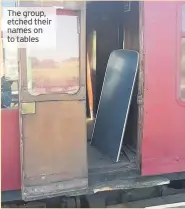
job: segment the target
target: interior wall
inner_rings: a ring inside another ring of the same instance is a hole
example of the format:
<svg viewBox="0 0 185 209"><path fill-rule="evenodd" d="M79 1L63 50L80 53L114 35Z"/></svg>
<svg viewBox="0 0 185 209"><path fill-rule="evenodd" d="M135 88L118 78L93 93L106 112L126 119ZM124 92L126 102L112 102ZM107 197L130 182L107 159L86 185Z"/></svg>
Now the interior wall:
<svg viewBox="0 0 185 209"><path fill-rule="evenodd" d="M89 40L89 37L94 29L96 32L96 75L93 75L93 77L96 76L96 82L94 86L95 91L97 95L94 95L94 107L95 105L94 111L96 112L97 110L104 78L104 77L109 56L112 51L123 47L123 29L122 18L123 14L121 11L121 6L123 9L123 2L94 2L92 3L87 3L87 40Z"/></svg>
<svg viewBox="0 0 185 209"><path fill-rule="evenodd" d="M140 41L139 32L139 2L131 2L131 11L126 13L124 13L124 27L125 25L124 32L124 48L127 49L134 50L138 52L139 52L139 39ZM136 151L137 147L137 138L138 118L138 106L137 102L138 88L138 76L137 74L135 86L134 87L133 94L130 107L126 129L124 142Z"/></svg>
<svg viewBox="0 0 185 209"><path fill-rule="evenodd" d="M139 51L139 2L131 2L131 11L127 12L123 12L123 2L95 2L91 3L87 3L87 42L87 52L91 51L89 47L91 40L92 31L96 30L96 69L93 69L92 80L93 80L94 98L94 110L96 113L98 105L102 87L104 77L106 68L110 53L114 50L123 48L133 50ZM125 143L129 145L134 149L138 148L137 147L137 139L138 107L137 103L138 83L138 76L137 76L130 108L126 130L125 135Z"/></svg>
<svg viewBox="0 0 185 209"><path fill-rule="evenodd" d="M131 2L131 11L129 12L124 13L124 19L123 17L124 23L124 48L126 49L135 50L139 52L139 2L138 2L134 1L136 2Z"/></svg>

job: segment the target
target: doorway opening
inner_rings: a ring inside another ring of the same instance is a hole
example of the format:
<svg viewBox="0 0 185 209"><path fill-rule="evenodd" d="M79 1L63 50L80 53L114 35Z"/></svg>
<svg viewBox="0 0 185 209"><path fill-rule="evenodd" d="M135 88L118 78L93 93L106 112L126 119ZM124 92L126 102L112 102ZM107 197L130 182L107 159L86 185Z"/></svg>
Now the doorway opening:
<svg viewBox="0 0 185 209"><path fill-rule="evenodd" d="M129 6L124 2L87 2L86 11L86 38L87 60L87 73L86 71L87 79L87 128L88 154L89 176L93 173L107 173L111 171L123 171L127 169L134 170L139 167L137 164L138 140L138 106L137 102L138 88L138 83L139 65L134 87L129 111L121 153L119 162L114 162L107 156L91 145L91 140L96 116L106 69L110 54L115 50L121 49L125 49L137 51L139 54L140 48L139 25L139 2L131 2Z"/></svg>

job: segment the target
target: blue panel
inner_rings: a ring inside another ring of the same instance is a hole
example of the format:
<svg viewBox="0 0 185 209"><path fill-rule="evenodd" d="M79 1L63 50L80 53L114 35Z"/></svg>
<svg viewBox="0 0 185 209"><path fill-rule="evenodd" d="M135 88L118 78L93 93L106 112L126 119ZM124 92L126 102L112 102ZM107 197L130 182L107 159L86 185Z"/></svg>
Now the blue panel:
<svg viewBox="0 0 185 209"><path fill-rule="evenodd" d="M132 95L137 73L139 56L137 52L128 50L116 50L111 53L109 58L106 71L101 95L94 129L91 144L104 154L110 157L113 161L118 162L125 130L129 108L130 106Z"/></svg>

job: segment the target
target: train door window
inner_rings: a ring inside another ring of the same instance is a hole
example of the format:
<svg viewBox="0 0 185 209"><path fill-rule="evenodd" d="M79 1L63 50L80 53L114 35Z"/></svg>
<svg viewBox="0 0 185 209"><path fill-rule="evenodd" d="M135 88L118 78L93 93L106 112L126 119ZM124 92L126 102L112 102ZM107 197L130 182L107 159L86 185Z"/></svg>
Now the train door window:
<svg viewBox="0 0 185 209"><path fill-rule="evenodd" d="M181 99L185 101L185 4L183 4L182 7L182 13L181 24L182 22L181 29L181 70L180 85L180 91Z"/></svg>
<svg viewBox="0 0 185 209"><path fill-rule="evenodd" d="M18 93L19 95L18 88L18 50L16 46L17 45L11 45L13 44L6 42L8 41L3 40L3 37L1 37L2 41L3 49L3 66L1 70L1 108L10 108L17 107L18 105Z"/></svg>
<svg viewBox="0 0 185 209"><path fill-rule="evenodd" d="M78 13L76 12L69 11L57 9L57 18L56 41L56 48L49 49L43 48L37 48L27 51L27 76L28 90L30 94L35 95L58 93L70 94L74 94L78 92L80 85L79 76L80 72L80 68L79 51L79 42Z"/></svg>

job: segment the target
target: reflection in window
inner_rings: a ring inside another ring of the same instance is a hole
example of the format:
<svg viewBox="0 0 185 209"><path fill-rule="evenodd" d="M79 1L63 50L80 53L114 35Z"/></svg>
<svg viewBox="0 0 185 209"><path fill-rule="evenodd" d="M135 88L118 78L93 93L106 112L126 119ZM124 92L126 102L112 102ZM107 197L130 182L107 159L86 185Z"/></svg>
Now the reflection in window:
<svg viewBox="0 0 185 209"><path fill-rule="evenodd" d="M182 9L182 32L185 32L185 4L183 4Z"/></svg>
<svg viewBox="0 0 185 209"><path fill-rule="evenodd" d="M61 15L57 15L57 21L56 44L56 48L50 50L42 48L37 48L27 51L27 65L28 91L33 95L56 93L61 92L59 93L75 94L79 89L79 44L78 21L78 17L76 16L63 14Z"/></svg>
<svg viewBox="0 0 185 209"><path fill-rule="evenodd" d="M182 38L182 48L181 46L182 50L182 54L181 67L181 97L184 101L185 99L185 38Z"/></svg>
<svg viewBox="0 0 185 209"><path fill-rule="evenodd" d="M17 46L16 48L14 44L12 47L12 44L4 41L5 40L2 40L3 44L3 67L1 70L1 108L5 108L16 107L18 104L18 53Z"/></svg>

